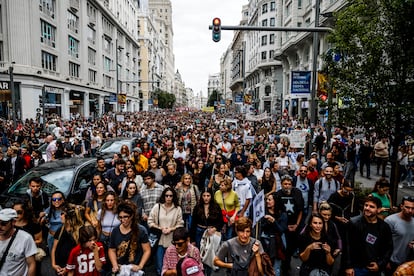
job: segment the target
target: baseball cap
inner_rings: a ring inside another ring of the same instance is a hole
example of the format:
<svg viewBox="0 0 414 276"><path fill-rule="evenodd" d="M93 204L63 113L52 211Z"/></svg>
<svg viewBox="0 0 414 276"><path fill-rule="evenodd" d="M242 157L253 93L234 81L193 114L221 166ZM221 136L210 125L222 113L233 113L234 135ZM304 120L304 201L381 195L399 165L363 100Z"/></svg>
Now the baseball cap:
<svg viewBox="0 0 414 276"><path fill-rule="evenodd" d="M17 213L14 209L10 208L7 208L0 210L0 220L3 221L9 221L13 219L17 218Z"/></svg>
<svg viewBox="0 0 414 276"><path fill-rule="evenodd" d="M132 150L140 153L142 153L142 150L140 148L136 147Z"/></svg>
<svg viewBox="0 0 414 276"><path fill-rule="evenodd" d="M316 155L317 155L317 152L313 152L312 151L311 156Z"/></svg>
<svg viewBox="0 0 414 276"><path fill-rule="evenodd" d="M336 135L335 138L337 139L341 139L341 135Z"/></svg>
<svg viewBox="0 0 414 276"><path fill-rule="evenodd" d="M187 256L179 261L177 265L177 275L188 276L204 276L204 274L200 267L200 266L199 262L195 259Z"/></svg>

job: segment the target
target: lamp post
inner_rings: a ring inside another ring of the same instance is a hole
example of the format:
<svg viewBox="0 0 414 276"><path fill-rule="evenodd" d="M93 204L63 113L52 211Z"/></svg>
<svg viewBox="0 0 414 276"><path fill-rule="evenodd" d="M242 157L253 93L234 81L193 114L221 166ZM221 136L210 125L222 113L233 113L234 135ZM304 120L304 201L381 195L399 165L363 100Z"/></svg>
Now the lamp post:
<svg viewBox="0 0 414 276"><path fill-rule="evenodd" d="M13 71L14 69L12 65L9 67L10 85L10 89L12 101L12 116L14 129L16 129L17 125L16 116L16 99L14 83L14 76Z"/></svg>
<svg viewBox="0 0 414 276"><path fill-rule="evenodd" d="M309 145L309 154L313 151L312 143L314 133L314 129L316 126L316 104L315 100L316 92L317 67L318 49L319 36L318 32L313 32L313 58L312 63L311 94L310 115L311 121L310 136L311 134ZM314 21L315 29L319 27L320 4L320 0L316 0L315 7L315 23Z"/></svg>
<svg viewBox="0 0 414 276"><path fill-rule="evenodd" d="M123 46L118 46L118 39L116 39L116 53L115 57L116 69L115 68L116 74L116 111L119 112L121 111L119 103L120 85L121 84L119 80L119 76L118 59L118 51L120 51L125 48L121 47Z"/></svg>

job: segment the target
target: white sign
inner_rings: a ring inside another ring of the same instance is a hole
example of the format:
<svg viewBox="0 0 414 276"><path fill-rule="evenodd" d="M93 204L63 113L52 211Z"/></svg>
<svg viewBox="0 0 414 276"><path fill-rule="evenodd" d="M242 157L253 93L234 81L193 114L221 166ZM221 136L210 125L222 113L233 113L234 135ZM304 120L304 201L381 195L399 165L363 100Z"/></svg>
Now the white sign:
<svg viewBox="0 0 414 276"><path fill-rule="evenodd" d="M291 132L289 136L290 146L290 147L295 148L304 148L306 143L306 139L308 132L305 130L294 130L292 131Z"/></svg>
<svg viewBox="0 0 414 276"><path fill-rule="evenodd" d="M259 220L265 215L265 205L264 190L263 190L258 194L257 194L253 201L253 228Z"/></svg>

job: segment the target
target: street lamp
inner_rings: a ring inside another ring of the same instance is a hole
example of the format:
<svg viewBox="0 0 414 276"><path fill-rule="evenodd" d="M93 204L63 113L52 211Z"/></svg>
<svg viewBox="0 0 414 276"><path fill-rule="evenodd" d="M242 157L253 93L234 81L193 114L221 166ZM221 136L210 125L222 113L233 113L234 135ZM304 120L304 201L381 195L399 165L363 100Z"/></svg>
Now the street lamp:
<svg viewBox="0 0 414 276"><path fill-rule="evenodd" d="M309 145L309 154L313 149L312 145L312 141L314 134L314 129L316 126L316 104L315 100L316 92L317 67L318 50L319 36L318 32L313 32L313 58L312 63L311 94L310 115L311 121L310 136L311 134ZM319 27L320 4L320 0L316 0L315 7L315 28Z"/></svg>
<svg viewBox="0 0 414 276"><path fill-rule="evenodd" d="M116 55L115 57L116 69L115 68L116 73L116 108L117 106L116 110L117 112L121 111L120 108L119 103L120 85L121 84L119 80L119 76L118 59L118 52L124 49L124 47L120 46L118 46L118 39L116 39Z"/></svg>

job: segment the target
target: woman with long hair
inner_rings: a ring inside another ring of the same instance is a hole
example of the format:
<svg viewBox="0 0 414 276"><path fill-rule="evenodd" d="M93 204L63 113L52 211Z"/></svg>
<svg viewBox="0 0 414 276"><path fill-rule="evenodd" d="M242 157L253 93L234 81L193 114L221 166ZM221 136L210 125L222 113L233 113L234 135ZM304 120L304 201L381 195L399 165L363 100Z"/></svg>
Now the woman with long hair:
<svg viewBox="0 0 414 276"><path fill-rule="evenodd" d="M105 179L101 173L98 172L93 175L91 183L86 193L85 200L87 201L91 200L96 193L96 188L97 184L102 183L106 184L107 191L113 191L113 188L109 185L107 184Z"/></svg>
<svg viewBox="0 0 414 276"><path fill-rule="evenodd" d="M308 276L314 270L321 272L324 271L329 275L332 266L334 262L334 259L332 255L332 245L327 237L322 216L318 214L312 214L310 217L309 223L304 229L303 233L299 237L299 255L302 262L300 269L300 276Z"/></svg>
<svg viewBox="0 0 414 276"><path fill-rule="evenodd" d="M63 193L59 191L55 191L52 195L51 198L50 207L45 210L46 216L46 222L48 226L49 230L48 238L47 239L47 244L50 251L53 245L53 238L57 230L61 227L63 223L61 219L61 213L62 211L65 207L66 202L65 201L65 197Z"/></svg>
<svg viewBox="0 0 414 276"><path fill-rule="evenodd" d="M288 228L287 225L287 214L284 212L282 212L283 208L280 203L276 202L274 194L272 192L266 196L265 215L261 220L261 235L260 239L262 243L264 249L268 254L272 261L274 269L276 276L281 276L281 263L285 258L285 247L282 240L284 232L286 232Z"/></svg>
<svg viewBox="0 0 414 276"><path fill-rule="evenodd" d="M108 251L108 255L112 266L112 273L116 273L120 271L120 265L132 265L131 269L134 273L143 269L151 254L151 250L145 228L137 222L138 220L136 206L130 202L123 202L118 205L117 212L120 225L113 229L110 239L110 243Z"/></svg>
<svg viewBox="0 0 414 276"><path fill-rule="evenodd" d="M85 220L95 227L95 228L99 226L99 224L97 218L97 214L100 209L101 209L104 198L104 196L107 191L106 186L104 183L101 182L96 185L96 191L93 195L91 200L89 200L86 206L84 217L85 215Z"/></svg>
<svg viewBox="0 0 414 276"><path fill-rule="evenodd" d="M172 234L175 229L179 227L184 227L184 222L182 216L182 210L178 203L178 197L176 191L171 186L167 186L163 191L159 199L159 203L154 206L150 212L148 219L148 224L149 228L154 228L163 231L159 239L158 246L156 253L156 265L157 273L160 274L162 269L163 262L163 258L166 248L171 244L172 238Z"/></svg>
<svg viewBox="0 0 414 276"><path fill-rule="evenodd" d="M266 168L265 168L263 173L261 185L261 190L264 190L264 193L266 196L275 192L276 192L276 180L274 175L269 167L268 167Z"/></svg>
<svg viewBox="0 0 414 276"><path fill-rule="evenodd" d="M226 165L223 163L217 163L214 165L217 169L217 173L215 173L212 175L208 184L208 188L213 190L214 193L220 189L220 183L225 179L230 179L230 177L224 173L226 173ZM217 158L221 158L223 157L219 157ZM214 172L214 167L213 170Z"/></svg>
<svg viewBox="0 0 414 276"><path fill-rule="evenodd" d="M148 159L150 159L152 157L153 153L152 149L150 148L149 143L145 142L144 142L142 146L142 154Z"/></svg>
<svg viewBox="0 0 414 276"><path fill-rule="evenodd" d="M139 175L134 166L130 167L125 169L126 175L123 179L120 185L121 185L120 190L120 195L122 195L125 189L127 183L132 181L136 183L138 191L140 191L142 187L143 183L143 179L141 175Z"/></svg>
<svg viewBox="0 0 414 276"><path fill-rule="evenodd" d="M136 183L134 181L130 181L128 182L127 182L124 190L121 197L123 200L132 202L133 203L137 206L138 217L140 218L142 216L143 202L143 201Z"/></svg>
<svg viewBox="0 0 414 276"><path fill-rule="evenodd" d="M216 231L220 232L224 224L222 215L220 207L215 201L211 189L205 188L206 189L202 192L199 200L193 211L191 228L190 233L191 240L196 243L196 247L200 248L200 243L203 233L208 229L210 235L214 234Z"/></svg>
<svg viewBox="0 0 414 276"><path fill-rule="evenodd" d="M156 158L155 157L151 157L153 158L149 159L149 166L148 171L150 171L154 173L155 177L155 181L160 184L161 183L163 178L166 174L165 170L159 166L159 164Z"/></svg>
<svg viewBox="0 0 414 276"><path fill-rule="evenodd" d="M121 158L125 160L126 162L129 159L130 155L130 150L128 146L129 145L124 144L126 145L122 145L120 150Z"/></svg>
<svg viewBox="0 0 414 276"><path fill-rule="evenodd" d="M85 209L81 206L77 206L68 204L60 214L63 225L56 232L54 236L53 245L51 251L51 262L52 268L56 271L57 275L63 275L66 273L65 269L70 252L73 247L75 247L78 242L79 234L79 230L84 224L82 217L83 209Z"/></svg>
<svg viewBox="0 0 414 276"><path fill-rule="evenodd" d="M233 237L233 226L235 222L237 214L240 209L240 202L237 194L232 188L232 184L231 179L223 179L220 184L220 190L216 191L214 195L214 199L220 207L224 224L224 227L222 228L223 236L223 240L227 240Z"/></svg>
<svg viewBox="0 0 414 276"><path fill-rule="evenodd" d="M182 210L182 214L184 222L185 227L189 230L191 226L192 217L192 213L198 201L200 193L198 187L193 184L192 176L186 172L181 178L181 182L179 182L176 188L178 199L178 203Z"/></svg>
<svg viewBox="0 0 414 276"><path fill-rule="evenodd" d="M100 232L98 238L106 247L109 246L110 237L113 230L116 227L121 223L117 215L117 208L119 203L119 199L116 193L112 191L108 191L110 192L105 193L102 205L102 208L98 212L97 218L99 223Z"/></svg>

